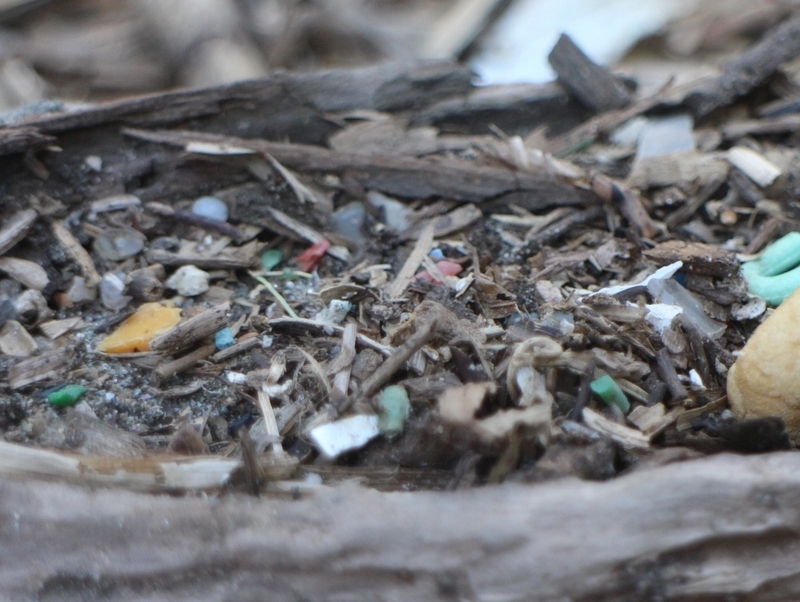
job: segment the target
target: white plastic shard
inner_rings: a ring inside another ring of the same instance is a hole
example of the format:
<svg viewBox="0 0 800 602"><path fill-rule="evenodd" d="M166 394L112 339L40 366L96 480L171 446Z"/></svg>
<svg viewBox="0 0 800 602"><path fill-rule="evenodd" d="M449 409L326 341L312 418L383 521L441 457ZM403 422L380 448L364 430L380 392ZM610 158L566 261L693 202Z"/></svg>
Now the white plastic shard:
<svg viewBox="0 0 800 602"><path fill-rule="evenodd" d="M330 458L334 458L347 451L361 448L372 439L379 435L378 416L372 415L359 414L315 427L309 433L311 440L321 453Z"/></svg>
<svg viewBox="0 0 800 602"><path fill-rule="evenodd" d="M748 148L740 146L736 146L729 150L726 157L729 162L739 169L758 185L763 188L771 185L774 181L782 172L780 168L760 154Z"/></svg>

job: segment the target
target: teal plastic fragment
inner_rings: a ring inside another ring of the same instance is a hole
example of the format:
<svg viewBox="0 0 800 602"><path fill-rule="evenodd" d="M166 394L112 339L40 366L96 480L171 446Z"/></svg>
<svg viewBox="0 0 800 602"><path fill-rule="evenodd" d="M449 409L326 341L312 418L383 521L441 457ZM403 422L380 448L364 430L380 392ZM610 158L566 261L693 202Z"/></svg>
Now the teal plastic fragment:
<svg viewBox="0 0 800 602"><path fill-rule="evenodd" d="M265 271L271 271L281 263L283 257L282 252L278 249L270 249L263 253L260 258L262 266Z"/></svg>
<svg viewBox="0 0 800 602"><path fill-rule="evenodd" d="M623 413L627 413L630 409L630 403L625 395L611 376L606 375L595 380L590 383L590 389L596 394L605 402L610 405L616 405Z"/></svg>
<svg viewBox="0 0 800 602"><path fill-rule="evenodd" d="M47 401L55 407L66 407L74 405L85 392L86 388L80 385L67 385L47 395Z"/></svg>
<svg viewBox="0 0 800 602"><path fill-rule="evenodd" d="M777 306L800 287L800 232L791 232L768 247L758 259L743 263L742 268L742 275L747 282L749 292L764 299L768 305Z"/></svg>
<svg viewBox="0 0 800 602"><path fill-rule="evenodd" d="M385 435L391 436L399 434L403 431L405 421L410 413L410 404L407 392L402 386L393 385L387 387L382 390L378 405L379 405L378 427L380 432Z"/></svg>

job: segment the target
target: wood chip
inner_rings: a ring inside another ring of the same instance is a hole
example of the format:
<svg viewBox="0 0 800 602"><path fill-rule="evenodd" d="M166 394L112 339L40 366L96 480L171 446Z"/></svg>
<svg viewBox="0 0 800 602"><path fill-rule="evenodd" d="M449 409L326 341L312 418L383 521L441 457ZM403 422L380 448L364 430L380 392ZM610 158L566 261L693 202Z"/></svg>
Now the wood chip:
<svg viewBox="0 0 800 602"><path fill-rule="evenodd" d="M0 256L6 252L26 236L29 230L39 216L34 209L27 209L17 213L8 220L0 230Z"/></svg>
<svg viewBox="0 0 800 602"><path fill-rule="evenodd" d="M53 340L57 339L67 333L71 331L82 328L87 324L79 317L73 317L60 320L52 320L40 323L38 326L39 330L49 338Z"/></svg>
<svg viewBox="0 0 800 602"><path fill-rule="evenodd" d="M548 57L549 62L558 76L559 81L585 106L597 112L602 112L623 108L631 104L632 98L620 81L605 68L591 61L567 34L562 34Z"/></svg>
<svg viewBox="0 0 800 602"><path fill-rule="evenodd" d="M40 266L34 262L22 259L10 257L0 257L0 271L4 272L14 279L28 288L42 291L49 283L49 278L46 271Z"/></svg>
<svg viewBox="0 0 800 602"><path fill-rule="evenodd" d="M210 336L227 325L227 314L230 309L230 303L223 303L188 319L166 333L157 337L150 342L150 349L154 351L171 352L186 348L198 341Z"/></svg>
<svg viewBox="0 0 800 602"><path fill-rule="evenodd" d="M390 299L397 299L402 295L408 285L411 281L425 256L430 252L434 240L435 224L432 220L425 227L421 233L411 253L394 280L387 289L387 294Z"/></svg>
<svg viewBox="0 0 800 602"><path fill-rule="evenodd" d="M51 230L58 241L64 246L71 257L78 265L82 274L85 278L88 286L93 288L99 284L102 278L97 271L93 262L89 254L80 243L65 226L56 220L50 220Z"/></svg>
<svg viewBox="0 0 800 602"><path fill-rule="evenodd" d="M18 362L9 369L8 377L11 388L16 390L34 383L58 377L67 371L74 350L69 346L59 348L44 352L37 356Z"/></svg>
<svg viewBox="0 0 800 602"><path fill-rule="evenodd" d="M11 356L22 357L26 357L38 350L38 346L34 339L20 323L14 320L7 320L0 331L0 352Z"/></svg>
<svg viewBox="0 0 800 602"><path fill-rule="evenodd" d="M631 428L617 423L610 420L590 408L584 408L582 414L583 421L587 426L603 435L607 436L624 447L630 449L646 449L650 447L650 437L637 430Z"/></svg>

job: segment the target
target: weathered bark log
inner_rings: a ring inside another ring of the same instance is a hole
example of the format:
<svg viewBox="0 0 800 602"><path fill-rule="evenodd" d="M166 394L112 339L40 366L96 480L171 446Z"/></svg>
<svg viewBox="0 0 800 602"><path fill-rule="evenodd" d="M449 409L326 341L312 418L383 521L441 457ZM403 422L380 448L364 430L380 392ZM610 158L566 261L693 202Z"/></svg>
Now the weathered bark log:
<svg viewBox="0 0 800 602"><path fill-rule="evenodd" d="M279 72L266 78L246 81L210 88L185 90L146 95L97 105L25 118L0 130L0 155L23 151L26 144L38 144L53 139L43 135L115 123L143 126L167 126L192 120L194 128L220 132L235 132L241 136L255 136L320 144L338 127L324 113L357 109L396 110L419 109L451 97L464 95L471 90L471 73L467 68L448 62L431 61L409 65L396 64L350 70L335 70L301 74Z"/></svg>
<svg viewBox="0 0 800 602"><path fill-rule="evenodd" d="M800 456L794 452L751 457L725 455L643 471L601 484L569 480L534 486L503 486L446 493L378 493L347 485L300 501L233 496L203 499L144 495L116 490L94 490L46 482L5 480L0 486L0 598L12 600L123 600L186 601L211 600L682 600L732 599L754 601L799 599L800 591Z"/></svg>

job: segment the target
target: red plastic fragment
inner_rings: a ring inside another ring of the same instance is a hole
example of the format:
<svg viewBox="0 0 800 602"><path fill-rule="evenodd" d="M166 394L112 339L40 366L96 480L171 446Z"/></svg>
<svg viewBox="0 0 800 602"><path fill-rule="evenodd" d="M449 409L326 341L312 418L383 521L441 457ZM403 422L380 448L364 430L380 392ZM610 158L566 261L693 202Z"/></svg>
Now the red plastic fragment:
<svg viewBox="0 0 800 602"><path fill-rule="evenodd" d="M463 267L460 264L446 260L443 260L435 263L440 272L445 276L454 276L460 273ZM426 270L425 270L416 275L416 279L438 284L442 284L437 280Z"/></svg>
<svg viewBox="0 0 800 602"><path fill-rule="evenodd" d="M323 239L309 247L304 252L297 256L294 260L300 270L304 272L309 272L313 271L327 250L330 246L330 241Z"/></svg>

